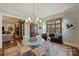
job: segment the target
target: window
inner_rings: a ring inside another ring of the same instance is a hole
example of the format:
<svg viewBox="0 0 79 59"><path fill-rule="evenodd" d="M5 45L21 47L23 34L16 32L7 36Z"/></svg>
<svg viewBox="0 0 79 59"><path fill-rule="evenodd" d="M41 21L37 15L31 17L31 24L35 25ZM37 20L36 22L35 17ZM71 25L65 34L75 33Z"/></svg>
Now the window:
<svg viewBox="0 0 79 59"><path fill-rule="evenodd" d="M62 18L56 18L58 19L54 19L46 21L47 29L46 27L47 33L62 33Z"/></svg>

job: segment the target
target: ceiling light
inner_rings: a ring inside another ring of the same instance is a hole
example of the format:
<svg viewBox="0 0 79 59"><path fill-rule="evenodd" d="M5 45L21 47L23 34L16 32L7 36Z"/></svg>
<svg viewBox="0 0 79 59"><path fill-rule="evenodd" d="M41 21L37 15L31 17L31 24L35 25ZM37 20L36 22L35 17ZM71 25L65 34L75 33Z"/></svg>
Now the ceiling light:
<svg viewBox="0 0 79 59"><path fill-rule="evenodd" d="M35 23L38 24L41 23L41 20L39 19L39 17L36 18L36 19L34 18L34 3L33 3L33 17L31 18L29 16L28 19L26 19L26 23L33 23L33 20L34 20ZM40 9L38 8L38 9ZM33 18L33 19L32 18Z"/></svg>

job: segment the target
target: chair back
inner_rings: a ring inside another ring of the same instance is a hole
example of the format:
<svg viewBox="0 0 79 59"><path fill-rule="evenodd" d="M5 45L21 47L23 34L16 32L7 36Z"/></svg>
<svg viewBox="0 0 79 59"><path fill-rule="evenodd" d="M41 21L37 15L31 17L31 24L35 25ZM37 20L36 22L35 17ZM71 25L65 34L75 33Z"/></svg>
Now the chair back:
<svg viewBox="0 0 79 59"><path fill-rule="evenodd" d="M47 50L46 46L47 47L46 45L42 45L40 46L39 47L39 54L40 56L47 55L47 53L45 52L47 52L46 48Z"/></svg>
<svg viewBox="0 0 79 59"><path fill-rule="evenodd" d="M47 41L47 35L46 34L42 34L42 38L46 41Z"/></svg>
<svg viewBox="0 0 79 59"><path fill-rule="evenodd" d="M50 39L51 38L55 36L55 34L49 34Z"/></svg>

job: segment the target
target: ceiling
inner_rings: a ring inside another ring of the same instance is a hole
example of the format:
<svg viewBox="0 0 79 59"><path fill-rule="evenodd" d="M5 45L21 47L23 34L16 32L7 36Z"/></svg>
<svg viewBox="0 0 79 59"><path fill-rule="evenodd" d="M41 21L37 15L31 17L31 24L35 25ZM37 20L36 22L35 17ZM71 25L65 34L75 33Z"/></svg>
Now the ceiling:
<svg viewBox="0 0 79 59"><path fill-rule="evenodd" d="M34 12L35 16L39 16L39 17L43 18L47 16L53 15L54 14L59 13L74 7L78 4L74 3L37 3L39 4L35 3L34 6ZM30 16L31 18L33 15L33 3L0 3L0 12L4 13L2 14L8 13L6 14L11 14L17 16L17 15L23 18L26 18Z"/></svg>

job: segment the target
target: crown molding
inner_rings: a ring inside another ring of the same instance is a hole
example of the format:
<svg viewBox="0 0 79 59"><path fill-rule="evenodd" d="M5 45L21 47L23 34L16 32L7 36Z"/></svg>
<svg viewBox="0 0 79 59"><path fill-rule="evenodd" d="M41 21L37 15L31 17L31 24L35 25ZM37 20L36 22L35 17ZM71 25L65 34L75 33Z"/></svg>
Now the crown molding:
<svg viewBox="0 0 79 59"><path fill-rule="evenodd" d="M50 20L54 18L57 18L62 17L63 19L64 15L68 14L72 12L76 12L79 11L79 6L75 6L77 7L74 7L70 9L66 10L62 12L51 15L44 18L46 20Z"/></svg>

